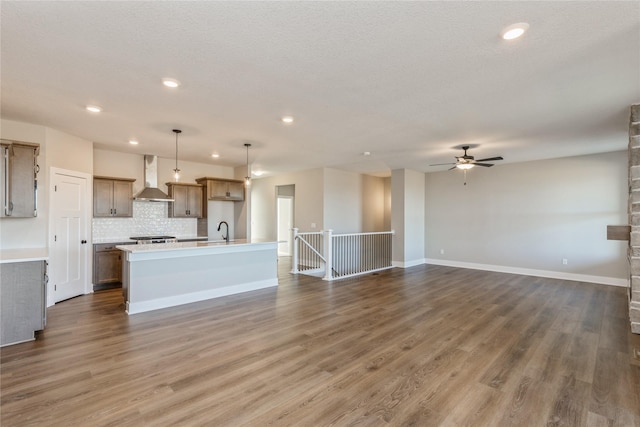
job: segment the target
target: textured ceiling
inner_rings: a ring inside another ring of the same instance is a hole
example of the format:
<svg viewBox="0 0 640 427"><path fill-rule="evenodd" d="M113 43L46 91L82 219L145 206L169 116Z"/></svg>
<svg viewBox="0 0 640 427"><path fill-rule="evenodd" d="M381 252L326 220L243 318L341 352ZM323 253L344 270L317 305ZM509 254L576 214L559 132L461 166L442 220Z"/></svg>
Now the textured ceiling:
<svg viewBox="0 0 640 427"><path fill-rule="evenodd" d="M93 141L96 147L173 158L176 143L171 129L180 127L180 159L234 166L245 164L245 141L253 144L250 154L253 167L272 174L324 166L387 176L392 169L407 168L426 172L447 169L428 164L453 161L460 145L471 145L476 158L503 155L504 163L621 150L627 145L629 104L640 103L640 2L185 2L65 2L57 1L1 1L1 117L44 125ZM506 25L527 21L531 28L520 40L503 41L498 34ZM159 83L166 76L183 82L177 90L166 89ZM84 111L85 104L99 104L105 111L97 115ZM279 121L285 113L296 117L289 127ZM127 144L132 137L141 141L137 147ZM209 156L215 150L222 156L216 161Z"/></svg>

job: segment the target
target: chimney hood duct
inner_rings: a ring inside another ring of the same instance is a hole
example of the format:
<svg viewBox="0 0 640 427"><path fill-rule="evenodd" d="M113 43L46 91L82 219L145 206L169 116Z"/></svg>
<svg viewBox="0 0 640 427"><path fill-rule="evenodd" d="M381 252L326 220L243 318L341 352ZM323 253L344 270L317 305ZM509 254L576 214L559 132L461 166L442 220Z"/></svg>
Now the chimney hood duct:
<svg viewBox="0 0 640 427"><path fill-rule="evenodd" d="M145 166L144 171L145 187L141 192L134 196L134 200L141 201L170 202L175 201L158 188L158 175L157 156L151 155L144 155Z"/></svg>

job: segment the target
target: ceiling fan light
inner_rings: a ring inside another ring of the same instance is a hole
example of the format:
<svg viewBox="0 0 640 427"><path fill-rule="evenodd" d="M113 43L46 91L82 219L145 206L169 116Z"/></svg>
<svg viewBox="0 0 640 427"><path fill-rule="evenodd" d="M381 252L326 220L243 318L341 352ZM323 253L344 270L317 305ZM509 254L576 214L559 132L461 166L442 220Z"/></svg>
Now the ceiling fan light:
<svg viewBox="0 0 640 427"><path fill-rule="evenodd" d="M462 164L458 164L455 166L459 169L466 170L473 168L475 166L471 163L460 163Z"/></svg>
<svg viewBox="0 0 640 427"><path fill-rule="evenodd" d="M170 78L163 78L162 81L163 85L170 88L176 88L180 86L181 84L178 80Z"/></svg>
<svg viewBox="0 0 640 427"><path fill-rule="evenodd" d="M521 22L521 23L512 24L504 29L501 33L501 37L505 40L512 40L520 37L527 31L529 27L528 23Z"/></svg>

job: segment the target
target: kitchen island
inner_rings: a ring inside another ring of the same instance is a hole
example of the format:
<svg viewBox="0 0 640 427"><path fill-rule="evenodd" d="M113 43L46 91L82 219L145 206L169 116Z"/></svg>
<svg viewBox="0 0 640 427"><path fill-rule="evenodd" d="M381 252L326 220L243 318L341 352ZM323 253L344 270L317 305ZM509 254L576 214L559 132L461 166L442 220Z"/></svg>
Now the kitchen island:
<svg viewBox="0 0 640 427"><path fill-rule="evenodd" d="M115 246L123 252L123 290L126 311L129 315L254 290L277 286L277 241L256 241L236 240L228 242L187 242Z"/></svg>

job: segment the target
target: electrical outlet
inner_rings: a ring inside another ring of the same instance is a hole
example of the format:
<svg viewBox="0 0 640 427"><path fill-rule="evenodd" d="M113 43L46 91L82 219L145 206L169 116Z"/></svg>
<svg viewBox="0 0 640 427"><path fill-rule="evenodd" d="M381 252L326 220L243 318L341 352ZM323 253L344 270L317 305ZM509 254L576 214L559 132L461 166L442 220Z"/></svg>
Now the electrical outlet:
<svg viewBox="0 0 640 427"><path fill-rule="evenodd" d="M442 256L445 252L444 249L440 249L440 253Z"/></svg>
<svg viewBox="0 0 640 427"><path fill-rule="evenodd" d="M562 260L562 264L565 265L569 264L568 263L568 259L564 258Z"/></svg>
<svg viewBox="0 0 640 427"><path fill-rule="evenodd" d="M311 228L314 229L316 228L316 223L311 223Z"/></svg>

